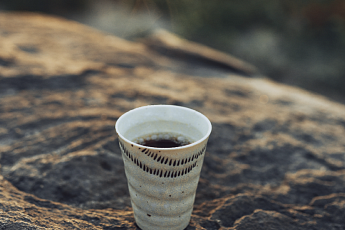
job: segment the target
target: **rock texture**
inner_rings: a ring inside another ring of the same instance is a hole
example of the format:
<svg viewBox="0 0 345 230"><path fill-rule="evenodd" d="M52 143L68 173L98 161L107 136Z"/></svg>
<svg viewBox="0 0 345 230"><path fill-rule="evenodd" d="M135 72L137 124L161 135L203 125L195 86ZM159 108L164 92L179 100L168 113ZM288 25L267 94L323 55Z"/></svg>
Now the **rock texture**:
<svg viewBox="0 0 345 230"><path fill-rule="evenodd" d="M210 138L196 198L194 211L188 229L345 229L345 107L320 96L295 88L275 83L265 79L245 78L228 70L251 66L243 63L226 69L215 51L208 60L206 47L193 45L183 56L183 49L174 47L178 52L177 56L161 48L170 42L159 42L159 51L152 48L152 38L137 43L125 41L73 22L41 15L17 13L12 14L2 13L0 17L0 149L1 153L0 208L0 229L136 229L132 213L123 165L113 125L119 116L130 109L147 104L172 104L185 106L198 110L207 116L213 124L213 131ZM190 58L198 55L198 49L203 59ZM225 60L228 67L232 58Z"/></svg>

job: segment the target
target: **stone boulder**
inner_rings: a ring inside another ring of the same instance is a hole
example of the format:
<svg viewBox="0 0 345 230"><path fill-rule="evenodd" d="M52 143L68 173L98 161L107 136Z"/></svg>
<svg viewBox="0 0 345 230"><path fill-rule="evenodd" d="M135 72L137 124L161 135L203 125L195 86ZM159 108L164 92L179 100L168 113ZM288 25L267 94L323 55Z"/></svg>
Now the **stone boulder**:
<svg viewBox="0 0 345 230"><path fill-rule="evenodd" d="M312 94L301 89L279 84L263 78L246 77L257 73L255 68L242 61L206 47L186 41L166 32L156 34L137 42L126 41L71 21L45 15L22 13L0 13L0 20L0 199L0 229L137 229L132 213L122 159L118 145L114 125L119 116L130 109L149 104L171 104L185 106L200 111L211 120L213 127L207 150L195 201L195 206L188 229L288 229L345 229L345 107L319 95Z"/></svg>

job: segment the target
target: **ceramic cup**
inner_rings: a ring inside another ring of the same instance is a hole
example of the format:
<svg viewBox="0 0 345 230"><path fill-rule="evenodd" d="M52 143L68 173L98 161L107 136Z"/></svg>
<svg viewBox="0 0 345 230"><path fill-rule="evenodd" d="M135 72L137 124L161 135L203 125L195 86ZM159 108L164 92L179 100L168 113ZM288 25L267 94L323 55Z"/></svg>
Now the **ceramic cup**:
<svg viewBox="0 0 345 230"><path fill-rule="evenodd" d="M180 106L164 105L151 105L134 109L122 115L116 123L115 128L118 135L119 143L122 153L135 220L138 226L142 229L167 229L171 230L176 229L184 229L189 223L192 211L197 187L205 153L207 141L212 129L210 121L202 114L194 110ZM169 148L163 148L147 147L135 142L143 138L157 138L160 134L164 135L169 134L189 139L192 143L184 146Z"/></svg>

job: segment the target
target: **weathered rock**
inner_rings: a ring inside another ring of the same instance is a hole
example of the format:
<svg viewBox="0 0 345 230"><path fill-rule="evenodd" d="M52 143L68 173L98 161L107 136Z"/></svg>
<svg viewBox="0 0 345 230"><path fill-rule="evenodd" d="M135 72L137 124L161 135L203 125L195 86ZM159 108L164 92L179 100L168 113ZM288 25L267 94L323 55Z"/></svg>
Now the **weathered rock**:
<svg viewBox="0 0 345 230"><path fill-rule="evenodd" d="M136 229L131 209L126 180L114 126L118 117L126 111L139 106L150 104L172 104L190 107L204 113L213 122L213 131L210 138L195 202L195 207L189 229L345 229L345 107L321 97L296 88L278 84L265 79L245 78L223 69L218 69L213 65L218 59L213 56L208 59L202 51L203 62L189 61L190 49L186 59L171 57L155 50L150 42L133 43L105 34L71 21L34 14L2 14L0 16L0 149L1 153L0 210L0 227L6 229ZM211 65L207 66L207 60L211 60ZM196 51L192 46L194 56Z"/></svg>

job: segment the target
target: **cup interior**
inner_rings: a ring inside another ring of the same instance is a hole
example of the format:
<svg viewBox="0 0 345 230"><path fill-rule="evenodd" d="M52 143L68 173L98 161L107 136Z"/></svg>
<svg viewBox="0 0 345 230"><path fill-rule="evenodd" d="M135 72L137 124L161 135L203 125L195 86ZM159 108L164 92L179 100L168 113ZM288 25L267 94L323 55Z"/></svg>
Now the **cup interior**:
<svg viewBox="0 0 345 230"><path fill-rule="evenodd" d="M120 117L116 123L115 128L119 136L129 142L133 142L138 138L152 134L165 133L169 133L183 136L188 138L194 145L208 138L211 131L211 123L206 116L194 110L185 107L169 105L151 105L137 108L127 112Z"/></svg>

